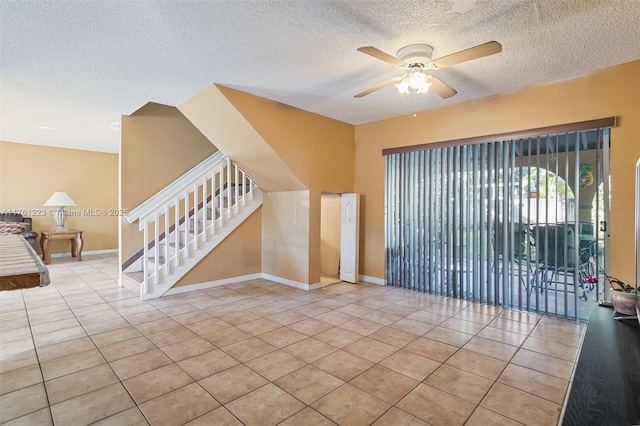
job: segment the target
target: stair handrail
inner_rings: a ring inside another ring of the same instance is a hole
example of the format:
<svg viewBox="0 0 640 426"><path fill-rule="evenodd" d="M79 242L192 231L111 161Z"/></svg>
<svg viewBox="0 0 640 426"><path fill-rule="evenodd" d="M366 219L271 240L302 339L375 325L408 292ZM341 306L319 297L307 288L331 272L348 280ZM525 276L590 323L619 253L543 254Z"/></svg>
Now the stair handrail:
<svg viewBox="0 0 640 426"><path fill-rule="evenodd" d="M221 151L217 151L184 174L162 189L138 206L131 210L124 216L129 223L133 223L142 218L148 216L164 206L170 200L174 199L178 194L182 193L207 173L217 164L225 160L225 156Z"/></svg>

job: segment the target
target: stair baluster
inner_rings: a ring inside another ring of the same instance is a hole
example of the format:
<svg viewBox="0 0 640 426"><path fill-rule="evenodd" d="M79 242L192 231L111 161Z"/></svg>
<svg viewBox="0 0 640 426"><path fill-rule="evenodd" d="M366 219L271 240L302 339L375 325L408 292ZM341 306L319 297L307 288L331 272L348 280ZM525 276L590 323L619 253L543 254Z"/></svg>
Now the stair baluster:
<svg viewBox="0 0 640 426"><path fill-rule="evenodd" d="M173 259L174 259L174 268L177 268L180 264L180 252L181 254L179 237L180 235L179 230L180 222L179 224L180 218L180 214L179 207L180 205L179 198L175 198L173 202L175 207L174 220L174 241L175 247ZM166 238L168 241L169 237L167 234Z"/></svg>
<svg viewBox="0 0 640 426"><path fill-rule="evenodd" d="M216 228L218 222L216 219L216 199L215 195L216 183L215 172L211 172L211 186L210 184L211 192L211 235L215 235L218 232Z"/></svg>
<svg viewBox="0 0 640 426"><path fill-rule="evenodd" d="M152 289L149 288L149 282L147 278L149 275L149 267L148 263L149 253L149 244L148 225L145 221L143 224L143 257L142 262L143 270L143 274L142 293L145 294L150 293Z"/></svg>
<svg viewBox="0 0 640 426"><path fill-rule="evenodd" d="M227 195L227 219L230 220L231 218L232 211L231 210L231 193L230 189L231 181L231 162L229 158L227 158L226 170L227 172Z"/></svg>
<svg viewBox="0 0 640 426"><path fill-rule="evenodd" d="M238 215L239 207L239 203L237 202L239 193L238 194L239 186L239 170L237 165L233 163L234 171L234 214Z"/></svg>
<svg viewBox="0 0 640 426"><path fill-rule="evenodd" d="M156 242L154 245L154 268L153 275L154 279L153 280L154 284L158 284L159 280L159 276L158 272L159 268L159 249L158 251L159 246L158 242L159 238L159 227L158 214L154 212L154 217L153 221L154 227L154 239Z"/></svg>
<svg viewBox="0 0 640 426"><path fill-rule="evenodd" d="M167 242L169 235L169 204L166 204L164 211L164 242L163 246L164 266L164 276L168 275L170 270L169 265L169 246Z"/></svg>
<svg viewBox="0 0 640 426"><path fill-rule="evenodd" d="M242 206L243 208L246 204L246 197L247 193L246 190L247 184L246 186L247 180L246 175L244 171L241 172L242 178Z"/></svg>
<svg viewBox="0 0 640 426"><path fill-rule="evenodd" d="M194 206L193 211L193 232L194 250L198 250L199 246L198 235L198 197L197 184L195 184L192 189Z"/></svg>

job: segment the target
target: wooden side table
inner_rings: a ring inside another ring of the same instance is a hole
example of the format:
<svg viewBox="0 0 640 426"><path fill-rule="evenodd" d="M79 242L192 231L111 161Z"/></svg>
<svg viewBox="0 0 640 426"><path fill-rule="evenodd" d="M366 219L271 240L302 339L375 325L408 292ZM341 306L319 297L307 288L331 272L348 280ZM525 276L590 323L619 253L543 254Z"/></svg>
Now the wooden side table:
<svg viewBox="0 0 640 426"><path fill-rule="evenodd" d="M44 264L49 264L51 260L49 245L50 240L68 239L71 240L71 255L77 259L77 261L82 261L81 255L83 244L82 231L70 229L65 230L60 230L42 231L40 243L42 251L42 256Z"/></svg>

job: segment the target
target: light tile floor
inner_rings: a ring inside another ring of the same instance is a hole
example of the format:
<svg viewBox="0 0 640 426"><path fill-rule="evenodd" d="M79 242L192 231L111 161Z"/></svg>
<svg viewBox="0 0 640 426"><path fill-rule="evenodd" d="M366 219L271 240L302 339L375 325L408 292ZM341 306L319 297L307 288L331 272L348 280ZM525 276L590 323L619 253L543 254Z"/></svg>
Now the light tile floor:
<svg viewBox="0 0 640 426"><path fill-rule="evenodd" d="M117 256L87 256L83 262L55 258L49 268L53 284L45 288L0 292L0 423L15 425L79 425L95 423L105 425L333 425L508 425L513 424L554 425L560 422L585 325L386 286L339 284L309 293L263 280L259 280L142 302L132 292L116 286Z"/></svg>

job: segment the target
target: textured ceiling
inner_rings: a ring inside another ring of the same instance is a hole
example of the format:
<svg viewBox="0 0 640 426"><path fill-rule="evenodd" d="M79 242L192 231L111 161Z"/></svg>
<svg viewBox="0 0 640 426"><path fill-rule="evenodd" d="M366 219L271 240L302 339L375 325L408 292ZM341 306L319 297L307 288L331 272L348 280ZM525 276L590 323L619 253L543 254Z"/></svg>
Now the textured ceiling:
<svg viewBox="0 0 640 426"><path fill-rule="evenodd" d="M350 123L357 124L444 106L581 75L614 65L640 59L640 0L478 0L476 8L462 15L453 12L451 0L393 1L230 0L186 1L98 0L63 1L0 0L0 140L113 152L119 149L119 115L131 113L148 101L177 106L215 82ZM502 43L503 53L434 72L436 76L459 91L457 95L445 101L431 92L415 97L398 94L391 86L363 98L354 100L353 95L402 72L355 50L369 44L394 55L399 48L412 43L431 43L435 58L492 40Z"/></svg>

